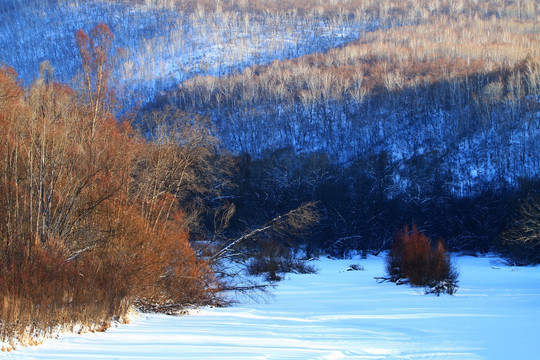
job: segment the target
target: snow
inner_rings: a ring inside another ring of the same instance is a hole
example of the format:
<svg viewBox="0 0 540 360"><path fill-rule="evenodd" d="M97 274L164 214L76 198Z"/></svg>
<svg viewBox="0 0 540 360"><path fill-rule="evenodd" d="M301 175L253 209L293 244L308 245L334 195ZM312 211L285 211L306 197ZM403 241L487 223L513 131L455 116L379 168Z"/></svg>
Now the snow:
<svg viewBox="0 0 540 360"><path fill-rule="evenodd" d="M540 268L522 268L506 266L495 258L460 257L456 259L460 272L460 288L455 296L424 295L421 289L387 283L379 284L372 277L385 275L383 257L371 257L367 259L341 260L324 259L316 262L320 273L307 275L292 275L276 287L272 296L262 302L248 301L229 308L205 308L186 316L179 317L151 314L138 315L128 324L113 328L106 332L77 335L66 335L37 347L23 348L0 355L10 359L274 359L530 359L540 359L540 350L536 345L540 311ZM352 264L362 265L366 271L345 271Z"/></svg>
<svg viewBox="0 0 540 360"><path fill-rule="evenodd" d="M43 5L37 0L9 11L0 12L0 63L14 67L23 81L28 85L38 76L40 63L45 60L50 61L57 81L72 83L72 79L80 68L80 59L74 38L75 33L79 28L89 32L99 22L107 23L114 36L114 47L121 47L125 53L115 67L116 77L124 90L118 94L127 105L133 105L130 99L134 96L145 103L152 100L158 92L174 89L180 82L198 75L225 75L258 64L265 64L277 59L297 57L317 51L321 52L357 39L361 31L371 30L375 26L363 22L344 19L338 24L327 24L313 19L283 14L275 18L259 15L217 11L189 13L182 13L154 5L148 2L144 5L133 4L128 1L111 3L98 0L90 0L75 2L66 0L54 5Z"/></svg>

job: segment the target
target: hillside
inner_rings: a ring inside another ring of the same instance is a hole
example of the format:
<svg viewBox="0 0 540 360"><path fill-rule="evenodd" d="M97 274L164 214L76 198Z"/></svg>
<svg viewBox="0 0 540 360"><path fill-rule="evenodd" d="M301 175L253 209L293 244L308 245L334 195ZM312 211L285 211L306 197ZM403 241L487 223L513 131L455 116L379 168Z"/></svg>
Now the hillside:
<svg viewBox="0 0 540 360"><path fill-rule="evenodd" d="M55 0L47 1L13 1L0 6L0 60L15 68L25 85L37 78L41 61L49 61L57 81L67 82L75 88L81 87L81 62L74 35L78 28L88 31L99 22L107 23L113 35L114 63L112 83L117 99L116 114L137 114L134 124L148 137L152 137L154 112L168 107L209 117L220 140L220 148L235 156L234 187L227 190L225 196L234 200L241 221L260 222L305 201L318 201L328 217L315 243L350 237L377 238L385 244L394 230L405 223L419 222L423 228L448 239L455 249L471 247L492 248L516 206L512 197L527 197L540 173L540 53L539 4L534 1L383 1L363 0L313 1L185 1ZM337 187L339 202L334 204L323 193ZM468 214L458 210L469 201L477 203ZM453 222L458 229L448 229Z"/></svg>
<svg viewBox="0 0 540 360"><path fill-rule="evenodd" d="M426 235L417 255L439 274L436 281L456 280L446 261L447 251L464 254L498 253L508 264L531 265L540 263L540 2L533 0L312 0L16 0L0 2L0 317L0 340L29 343L63 329L104 330L134 307L171 314L191 307L228 305L231 293L252 293L289 272L311 272L307 259L323 256L346 258L353 254L376 255L391 248L408 260L408 228ZM394 274L415 274L393 266ZM425 273L416 277L435 284Z"/></svg>

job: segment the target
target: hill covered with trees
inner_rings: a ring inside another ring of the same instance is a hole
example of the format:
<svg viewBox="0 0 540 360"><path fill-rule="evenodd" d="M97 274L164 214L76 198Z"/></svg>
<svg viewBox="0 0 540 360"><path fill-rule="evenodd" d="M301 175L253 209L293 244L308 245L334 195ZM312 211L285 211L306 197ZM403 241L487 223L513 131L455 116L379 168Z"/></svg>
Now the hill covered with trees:
<svg viewBox="0 0 540 360"><path fill-rule="evenodd" d="M3 2L0 6L0 148L0 295L1 339L51 334L57 324L105 327L112 318L122 318L131 305L167 312L202 304L224 304L224 291L259 289L243 277L243 268L276 281L282 271L310 271L295 261L296 254L345 256L356 251L377 253L388 248L395 231L413 223L432 238L444 238L449 250L469 252L500 251L519 263L539 262L536 218L540 188L540 7L534 0L506 1L468 0L375 1L369 0L301 1L48 0Z"/></svg>

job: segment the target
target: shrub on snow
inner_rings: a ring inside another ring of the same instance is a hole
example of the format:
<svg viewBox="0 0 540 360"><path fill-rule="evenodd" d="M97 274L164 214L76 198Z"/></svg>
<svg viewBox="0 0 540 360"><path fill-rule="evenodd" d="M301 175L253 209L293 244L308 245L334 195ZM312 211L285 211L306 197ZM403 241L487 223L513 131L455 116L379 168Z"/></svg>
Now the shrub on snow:
<svg viewBox="0 0 540 360"><path fill-rule="evenodd" d="M406 225L402 231L396 234L386 262L386 269L389 276L389 280L399 284L407 282L414 286L424 286L428 287L427 293L436 293L437 295L443 292L451 294L455 292L457 285L457 272L454 267L442 241L439 240L436 247L432 246L431 241L426 235L418 231L414 224L411 230Z"/></svg>

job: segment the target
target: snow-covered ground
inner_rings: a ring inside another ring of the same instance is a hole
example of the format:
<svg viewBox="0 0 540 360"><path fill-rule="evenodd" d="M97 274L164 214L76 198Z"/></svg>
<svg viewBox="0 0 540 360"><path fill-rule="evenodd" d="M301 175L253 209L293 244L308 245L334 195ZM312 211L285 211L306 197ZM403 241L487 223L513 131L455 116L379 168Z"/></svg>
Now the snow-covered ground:
<svg viewBox="0 0 540 360"><path fill-rule="evenodd" d="M421 290L389 283L377 284L373 277L384 275L384 261L380 256L366 259L344 260L321 260L316 263L320 273L311 275L292 275L274 290L274 296L262 302L246 302L230 308L203 309L190 316L142 315L135 317L130 324L114 328L104 333L76 335L66 335L37 347L22 348L10 353L1 353L0 357L11 359L341 359L534 359L540 359L540 348L537 342L540 323L540 268L521 268L504 266L494 258L461 257L456 260L460 271L460 288L455 296L425 296ZM350 264L361 264L365 271L344 271Z"/></svg>

